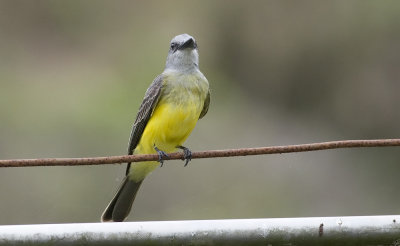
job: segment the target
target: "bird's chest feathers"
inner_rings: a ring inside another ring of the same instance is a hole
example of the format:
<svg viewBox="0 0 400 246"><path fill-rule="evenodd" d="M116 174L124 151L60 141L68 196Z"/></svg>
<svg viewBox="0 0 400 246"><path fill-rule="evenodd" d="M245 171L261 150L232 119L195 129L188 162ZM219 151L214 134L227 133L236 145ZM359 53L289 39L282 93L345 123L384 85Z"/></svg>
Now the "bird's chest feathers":
<svg viewBox="0 0 400 246"><path fill-rule="evenodd" d="M162 100L163 100L176 105L181 105L193 103L197 104L201 104L204 100L207 90L206 85L203 80L198 77L200 76L192 75L181 76L176 77L175 79L167 79L164 84Z"/></svg>
<svg viewBox="0 0 400 246"><path fill-rule="evenodd" d="M206 93L199 81L195 78L191 78L190 76L186 76L185 80L179 79L174 80L174 82L167 82L168 84L164 86L161 97L146 128L151 127L156 144L161 145L164 143L173 143L174 147L183 143L189 135L195 126L202 110Z"/></svg>
<svg viewBox="0 0 400 246"><path fill-rule="evenodd" d="M192 76L189 75L185 76L180 76L173 80L166 80L165 85L163 89L161 99L157 106L168 105L168 109L169 113L178 118L184 121L186 117L187 118L193 118L193 116L197 120L202 109L207 91L208 88L205 88L204 82L200 80L197 76Z"/></svg>

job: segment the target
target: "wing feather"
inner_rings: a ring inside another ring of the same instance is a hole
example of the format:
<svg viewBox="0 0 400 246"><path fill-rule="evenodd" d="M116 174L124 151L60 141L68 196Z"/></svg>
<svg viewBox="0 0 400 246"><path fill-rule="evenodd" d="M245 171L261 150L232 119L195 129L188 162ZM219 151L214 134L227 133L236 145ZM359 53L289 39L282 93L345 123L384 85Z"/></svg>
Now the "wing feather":
<svg viewBox="0 0 400 246"><path fill-rule="evenodd" d="M163 77L159 74L154 80L147 90L144 98L141 104L134 123L132 129L129 142L128 151L128 155L132 155L134 150L138 144L145 128L157 104L161 94L162 84ZM130 164L129 162L126 171L126 176L129 172Z"/></svg>
<svg viewBox="0 0 400 246"><path fill-rule="evenodd" d="M208 91L203 107L202 112L200 114L199 119L203 118L206 114L207 114L210 102L210 91Z"/></svg>

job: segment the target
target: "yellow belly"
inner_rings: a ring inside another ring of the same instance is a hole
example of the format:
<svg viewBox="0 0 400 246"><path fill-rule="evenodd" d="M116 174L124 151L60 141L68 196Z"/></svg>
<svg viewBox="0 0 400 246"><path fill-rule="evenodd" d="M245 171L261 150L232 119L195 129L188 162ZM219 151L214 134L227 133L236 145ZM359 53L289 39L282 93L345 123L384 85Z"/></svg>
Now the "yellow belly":
<svg viewBox="0 0 400 246"><path fill-rule="evenodd" d="M147 124L140 140L133 154L152 154L157 153L154 148L154 146L167 153L176 151L176 147L183 144L194 128L200 115L202 105L196 100L190 100L183 104L176 104L163 101L159 102ZM157 162L140 162L136 163L131 163L130 178L136 181L143 180L145 176L156 168L160 164Z"/></svg>

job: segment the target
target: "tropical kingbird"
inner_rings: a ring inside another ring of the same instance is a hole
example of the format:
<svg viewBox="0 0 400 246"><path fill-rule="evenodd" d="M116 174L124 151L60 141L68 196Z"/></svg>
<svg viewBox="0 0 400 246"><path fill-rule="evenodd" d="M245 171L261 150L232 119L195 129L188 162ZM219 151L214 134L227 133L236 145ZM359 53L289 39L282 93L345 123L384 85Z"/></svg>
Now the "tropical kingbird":
<svg viewBox="0 0 400 246"><path fill-rule="evenodd" d="M199 62L197 44L194 38L187 34L182 34L174 37L171 41L166 63L165 70L158 76L154 80L146 92L134 122L129 142L128 154L153 154L158 153L161 166L168 153L180 149L184 151L185 167L191 158L191 151L182 145L196 125L197 121L207 113L210 101L209 83L205 77L199 69ZM154 161L128 163L125 177L116 194L103 213L101 218L102 222L111 221L123 221L128 215L131 209L133 201L144 178L158 166L158 162Z"/></svg>

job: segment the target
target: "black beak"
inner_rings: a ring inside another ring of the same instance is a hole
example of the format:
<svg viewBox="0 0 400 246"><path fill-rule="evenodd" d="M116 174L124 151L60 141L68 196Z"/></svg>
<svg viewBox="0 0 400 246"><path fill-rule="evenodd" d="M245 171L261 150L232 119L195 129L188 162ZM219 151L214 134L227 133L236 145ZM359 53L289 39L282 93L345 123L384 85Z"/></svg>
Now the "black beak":
<svg viewBox="0 0 400 246"><path fill-rule="evenodd" d="M177 48L180 50L184 50L183 49L189 48L193 49L197 47L197 46L195 42L191 37L190 39L189 39Z"/></svg>

